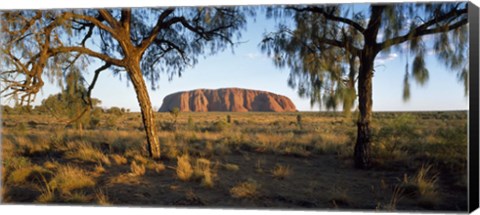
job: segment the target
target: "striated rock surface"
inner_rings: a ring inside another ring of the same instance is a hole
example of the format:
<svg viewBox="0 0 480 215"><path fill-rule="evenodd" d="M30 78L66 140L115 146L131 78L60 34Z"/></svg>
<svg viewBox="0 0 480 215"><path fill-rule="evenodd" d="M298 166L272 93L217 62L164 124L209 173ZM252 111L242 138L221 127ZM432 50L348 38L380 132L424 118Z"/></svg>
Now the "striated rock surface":
<svg viewBox="0 0 480 215"><path fill-rule="evenodd" d="M175 107L177 107L183 112L207 112L211 111L234 112L247 112L251 111L266 112L292 112L296 111L296 107L289 98L269 92L264 91L235 88L223 88L221 89L200 89L189 91L179 92L168 95L164 98L162 105L159 110L159 112L165 112L169 111Z"/></svg>

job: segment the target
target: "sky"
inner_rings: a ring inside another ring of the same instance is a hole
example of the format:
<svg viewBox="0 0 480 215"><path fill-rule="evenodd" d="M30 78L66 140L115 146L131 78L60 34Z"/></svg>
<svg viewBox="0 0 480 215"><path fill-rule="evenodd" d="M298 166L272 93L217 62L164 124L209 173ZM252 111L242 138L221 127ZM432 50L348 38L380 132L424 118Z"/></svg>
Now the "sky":
<svg viewBox="0 0 480 215"><path fill-rule="evenodd" d="M165 96L174 92L190 90L201 88L212 89L231 87L243 88L268 91L289 97L300 111L317 111L321 109L317 106L311 107L309 98L302 98L298 96L296 89L290 88L287 84L289 68L281 69L274 66L273 61L260 51L259 45L263 34L275 30L275 21L267 19L263 14L258 14L255 21L249 17L246 30L242 32L241 42L233 50L229 48L212 56L198 57L199 61L194 67L188 68L182 73L182 77L175 77L170 82L166 74L162 74L159 86L156 91L149 89L149 93L153 107L157 109L162 105L162 101ZM436 60L434 55L429 55L425 61L430 72L430 78L426 85L420 86L412 81L411 86L411 99L405 103L402 98L403 82L406 61L405 54L392 52L388 55L384 54L378 55L375 64L375 73L373 81L373 111L417 111L440 110L468 110L468 97L465 96L463 83L458 81L456 72L448 70ZM100 99L103 107L123 107L135 111L140 111L133 87L125 78L121 80L110 72L103 72L100 76L96 86L92 93L92 97ZM34 105L40 104L41 100L52 94L60 92L60 87L47 83L38 95ZM92 79L93 71L99 64L93 64L88 71L84 71L87 82ZM410 60L414 57L410 56Z"/></svg>

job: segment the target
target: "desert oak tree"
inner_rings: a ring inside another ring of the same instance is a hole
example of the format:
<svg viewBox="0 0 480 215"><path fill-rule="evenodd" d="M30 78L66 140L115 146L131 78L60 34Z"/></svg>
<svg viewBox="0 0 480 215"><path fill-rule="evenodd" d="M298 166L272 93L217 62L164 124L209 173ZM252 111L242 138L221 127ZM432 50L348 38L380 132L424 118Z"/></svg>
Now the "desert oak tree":
<svg viewBox="0 0 480 215"><path fill-rule="evenodd" d="M354 162L356 168L367 168L370 164L371 133L370 124L372 117L372 81L375 71L375 61L379 54L387 54L392 50L407 55L403 97L406 101L410 95L409 82L412 77L420 86L428 81L429 73L424 59L427 54L434 54L449 70L458 71L458 78L465 83L465 93L467 93L468 57L467 2L453 2L451 3L414 3L358 5L354 4L337 5L333 4L321 5L294 5L269 8L266 16L283 20L276 31L266 34L261 44L262 51L273 57L276 66L291 68L289 85L298 88L299 95L310 96L312 104L319 103L330 108L336 108L339 103L343 103L344 111L349 112L358 95L358 104L359 116L357 122L357 137L354 149Z"/></svg>
<svg viewBox="0 0 480 215"><path fill-rule="evenodd" d="M153 158L160 158L160 147L156 134L153 111L145 80L150 81L152 88L158 87L158 81L161 73L166 73L170 81L173 76L180 75L184 68L195 64L199 56L212 54L234 44L233 40L238 37L246 22L242 11L237 7L185 7L179 8L171 7L169 8L84 9L73 9L42 11L37 10L7 11L1 13L2 38L1 51L2 58L1 67L2 95L11 98L15 98L20 102L31 103L44 84L44 78L48 78L51 82L61 79L71 70L85 71L88 65L98 65L88 89L89 96L101 72L108 71L127 78L133 86L139 103L147 141L147 150ZM112 91L112 96L122 96L116 95Z"/></svg>

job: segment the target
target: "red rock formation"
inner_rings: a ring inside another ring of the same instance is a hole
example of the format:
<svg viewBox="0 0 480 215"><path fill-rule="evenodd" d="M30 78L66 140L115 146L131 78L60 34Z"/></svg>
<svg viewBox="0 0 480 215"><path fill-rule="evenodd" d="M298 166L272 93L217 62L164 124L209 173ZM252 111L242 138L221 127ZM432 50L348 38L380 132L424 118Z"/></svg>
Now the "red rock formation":
<svg viewBox="0 0 480 215"><path fill-rule="evenodd" d="M189 91L174 93L166 96L160 109L159 112L165 112L169 111L175 107L177 107L183 112L201 112L216 111L239 112L259 111L260 112L292 112L296 111L296 107L289 98L269 92L264 91L235 88L223 88L214 90L206 89L200 89Z"/></svg>

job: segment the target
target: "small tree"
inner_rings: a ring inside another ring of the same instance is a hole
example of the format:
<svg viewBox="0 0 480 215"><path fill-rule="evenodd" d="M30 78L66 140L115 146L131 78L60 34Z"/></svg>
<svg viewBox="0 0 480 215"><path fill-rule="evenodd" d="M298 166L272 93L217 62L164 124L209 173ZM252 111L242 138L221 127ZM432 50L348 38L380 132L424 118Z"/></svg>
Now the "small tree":
<svg viewBox="0 0 480 215"><path fill-rule="evenodd" d="M94 108L102 102L98 99L92 98L88 98L88 103L84 101L85 97L87 93L87 90L83 84L83 78L79 72L71 72L67 75L66 80L66 88L62 92L58 94L52 95L43 100L38 108L58 118L68 118L67 125L72 123L76 125L76 127L82 129L84 125L89 124L93 113L91 111L92 108Z"/></svg>
<svg viewBox="0 0 480 215"><path fill-rule="evenodd" d="M176 127L177 119L179 115L180 111L181 110L177 107L173 107L175 108L172 108L169 112L172 117L172 127L175 131Z"/></svg>

